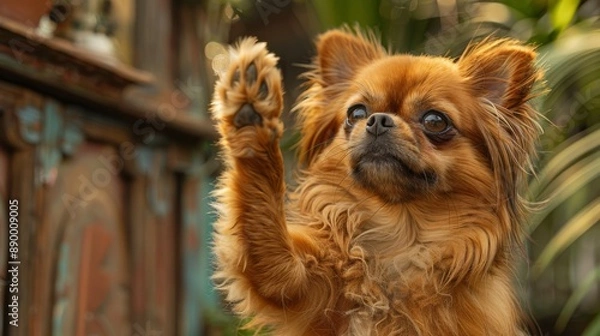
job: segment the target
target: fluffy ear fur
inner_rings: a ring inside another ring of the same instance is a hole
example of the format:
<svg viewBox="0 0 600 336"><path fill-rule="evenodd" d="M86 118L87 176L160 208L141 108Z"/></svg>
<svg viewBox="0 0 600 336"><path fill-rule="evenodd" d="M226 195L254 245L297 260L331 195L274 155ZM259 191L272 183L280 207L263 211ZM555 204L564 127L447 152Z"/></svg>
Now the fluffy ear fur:
<svg viewBox="0 0 600 336"><path fill-rule="evenodd" d="M531 170L530 157L534 155L534 145L540 131L537 122L537 113L527 102L533 97L532 88L541 75L534 64L536 54L533 48L522 45L517 41L508 39L485 40L468 48L458 62L459 69L472 89L474 97L478 97L486 113L479 118L478 124L486 144L488 157L499 185L499 202L508 202L509 215L513 220L522 218L523 204L519 198L519 190L523 183L524 175Z"/></svg>
<svg viewBox="0 0 600 336"><path fill-rule="evenodd" d="M459 66L464 75L469 78L471 84L479 96L487 98L493 103L508 109L513 109L518 107L529 100L532 87L538 77L534 62L537 53L530 47L524 46L515 40L501 39L496 41L486 40L467 49L459 61Z"/></svg>
<svg viewBox="0 0 600 336"><path fill-rule="evenodd" d="M355 34L342 30L333 30L321 35L318 39L317 44L317 59L322 81L326 86L347 82L351 79L359 68L383 56L385 52L372 34L363 34L359 32Z"/></svg>
<svg viewBox="0 0 600 336"><path fill-rule="evenodd" d="M310 165L325 146L329 144L339 129L343 120L336 109L336 101L345 90L358 70L365 65L385 55L384 50L372 34L363 34L358 31L354 32L348 29L330 31L319 36L316 43L317 47L317 56L313 64L313 69L305 74L307 88L299 98L299 102L295 109L299 112L299 121L301 136L299 146L301 162Z"/></svg>

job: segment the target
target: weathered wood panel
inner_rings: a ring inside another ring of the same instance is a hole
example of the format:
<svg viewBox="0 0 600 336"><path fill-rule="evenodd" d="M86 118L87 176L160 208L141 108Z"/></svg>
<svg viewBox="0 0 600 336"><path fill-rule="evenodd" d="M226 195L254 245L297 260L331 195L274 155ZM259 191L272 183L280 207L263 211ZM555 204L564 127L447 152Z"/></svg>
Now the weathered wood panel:
<svg viewBox="0 0 600 336"><path fill-rule="evenodd" d="M132 88L136 83L150 84L152 76L124 66L104 64L93 56L59 39L45 39L20 26L0 20L0 203L15 197L20 203L19 220L22 224L19 239L21 266L19 277L21 291L19 328L9 328L3 319L0 334L15 335L153 335L201 334L202 330L203 287L198 278L205 255L200 186L203 182L197 166L200 162L201 142L214 139L215 133L210 123L186 110L194 104L180 91L159 90L172 86L174 66L170 59L172 35L171 0L155 0L136 8L142 13L136 32L154 26L145 36L138 46L145 58L139 64L156 73L161 82L153 88ZM0 252L0 276L6 276L6 249ZM0 210L0 220L6 225L6 214ZM2 230L0 242L6 241L6 230ZM189 16L186 28L193 22Z"/></svg>
<svg viewBox="0 0 600 336"><path fill-rule="evenodd" d="M124 205L126 184L120 174L114 174L105 164L104 158L116 155L116 149L110 145L86 142L79 149L78 155L61 163L58 167L57 177L46 195L46 213L39 236L46 242L50 241L39 260L40 266L47 265L48 278L55 279L48 290L52 295L52 330L54 335L123 335L130 334L129 302L131 284L126 229L124 218Z"/></svg>

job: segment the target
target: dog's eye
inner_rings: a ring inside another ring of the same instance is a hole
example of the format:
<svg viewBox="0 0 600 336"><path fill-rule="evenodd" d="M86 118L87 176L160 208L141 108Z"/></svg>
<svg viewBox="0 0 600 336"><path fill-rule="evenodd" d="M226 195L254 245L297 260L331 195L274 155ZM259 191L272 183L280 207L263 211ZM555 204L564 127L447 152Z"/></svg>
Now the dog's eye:
<svg viewBox="0 0 600 336"><path fill-rule="evenodd" d="M422 117L420 121L425 134L430 140L432 142L436 144L440 144L450 140L456 135L456 131L447 115L441 112L434 110L430 110L425 113Z"/></svg>
<svg viewBox="0 0 600 336"><path fill-rule="evenodd" d="M347 120L346 120L349 126L351 126L358 120L367 118L368 114L367 110L365 106L361 104L357 104L350 107L347 112Z"/></svg>
<svg viewBox="0 0 600 336"><path fill-rule="evenodd" d="M426 132L432 134L438 134L446 132L450 129L451 125L449 118L443 113L435 110L431 110L424 114L421 119L421 123L425 131Z"/></svg>

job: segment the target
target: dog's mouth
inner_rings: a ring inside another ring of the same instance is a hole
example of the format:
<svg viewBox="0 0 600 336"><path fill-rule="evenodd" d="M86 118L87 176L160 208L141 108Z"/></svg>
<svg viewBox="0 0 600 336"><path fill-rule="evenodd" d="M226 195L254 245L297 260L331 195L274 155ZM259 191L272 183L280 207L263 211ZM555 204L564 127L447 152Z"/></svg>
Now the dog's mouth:
<svg viewBox="0 0 600 336"><path fill-rule="evenodd" d="M423 169L417 168L415 154L403 152L397 149L393 149L388 146L376 146L370 145L355 151L354 155L351 155L351 163L352 175L357 182L365 188L375 192L388 201L397 202L404 201L413 197L430 188L438 182L438 175L432 169Z"/></svg>
<svg viewBox="0 0 600 336"><path fill-rule="evenodd" d="M406 161L406 160L396 155L383 155L375 153L368 153L363 155L357 160L353 166L353 170L355 174L360 174L369 170L368 174L376 174L380 175L392 173L395 177L402 177L403 179L420 180L428 184L434 184L437 179L437 174L434 172L426 170L418 171L412 168ZM391 181L394 179L389 177Z"/></svg>
<svg viewBox="0 0 600 336"><path fill-rule="evenodd" d="M374 153L367 153L360 158L356 163L354 169L361 169L368 165L373 165L375 169L379 168L384 169L389 169L408 178L421 179L425 181L435 182L436 176L435 172L425 171L418 171L410 167L406 160L396 155L390 155L392 154L385 155Z"/></svg>

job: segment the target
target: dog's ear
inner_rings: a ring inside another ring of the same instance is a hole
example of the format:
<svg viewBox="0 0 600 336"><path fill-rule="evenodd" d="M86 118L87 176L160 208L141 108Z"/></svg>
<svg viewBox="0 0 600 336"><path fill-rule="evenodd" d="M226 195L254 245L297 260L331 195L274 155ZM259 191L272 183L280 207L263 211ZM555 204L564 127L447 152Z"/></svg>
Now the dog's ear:
<svg viewBox="0 0 600 336"><path fill-rule="evenodd" d="M463 75L468 79L469 83L479 97L483 97L495 104L510 110L516 108L530 99L533 85L538 77L536 68L534 63L536 54L533 48L522 45L517 41L509 39L501 39L499 40L486 40L467 49L458 62L459 67Z"/></svg>
<svg viewBox="0 0 600 336"><path fill-rule="evenodd" d="M541 75L535 64L536 53L534 49L511 39L502 39L498 40L485 40L468 48L458 61L458 67L474 96L478 98L483 113L477 116L477 124L486 146L488 158L493 168L496 180L501 183L498 198L507 203L511 218L518 219L520 212L519 190L524 184L524 173L531 170L530 157L534 156L535 142L540 132L538 121L539 114L528 103L534 95L532 88Z"/></svg>
<svg viewBox="0 0 600 336"><path fill-rule="evenodd" d="M340 30L332 30L319 36L316 43L317 49L317 54L313 70L304 75L307 79L307 89L299 98L299 102L296 109L299 113L299 124L301 135L299 146L299 152L300 160L309 166L318 155L331 141L336 135L344 120L339 112L335 110L339 99L347 89L357 71L362 67L387 54L371 33L352 32L349 28Z"/></svg>
<svg viewBox="0 0 600 336"><path fill-rule="evenodd" d="M359 68L385 55L385 52L372 34L358 32L355 34L342 30L332 30L321 35L317 41L317 61L321 78L325 86L334 85L350 81Z"/></svg>

